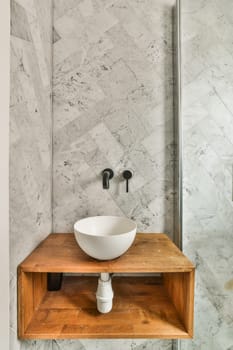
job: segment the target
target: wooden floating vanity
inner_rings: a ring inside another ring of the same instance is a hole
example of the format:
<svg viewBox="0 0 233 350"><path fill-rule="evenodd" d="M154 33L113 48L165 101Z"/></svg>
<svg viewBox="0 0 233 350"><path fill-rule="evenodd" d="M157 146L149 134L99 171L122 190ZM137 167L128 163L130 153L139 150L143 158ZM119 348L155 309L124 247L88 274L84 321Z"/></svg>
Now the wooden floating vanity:
<svg viewBox="0 0 233 350"><path fill-rule="evenodd" d="M51 234L18 266L18 336L22 339L54 339L77 338L162 338L166 339L191 338L193 333L194 283L194 266L182 253L165 234L138 234L132 247L121 257L110 261L98 261L87 256L79 247L76 242L73 234ZM109 314L101 314L96 310L96 293L98 276L85 275L102 272L116 273L112 281L114 291L113 308ZM61 289L57 291L47 291L47 277L48 273L71 273L86 274L77 276L67 275L63 277ZM129 274L131 276L122 276L118 274Z"/></svg>

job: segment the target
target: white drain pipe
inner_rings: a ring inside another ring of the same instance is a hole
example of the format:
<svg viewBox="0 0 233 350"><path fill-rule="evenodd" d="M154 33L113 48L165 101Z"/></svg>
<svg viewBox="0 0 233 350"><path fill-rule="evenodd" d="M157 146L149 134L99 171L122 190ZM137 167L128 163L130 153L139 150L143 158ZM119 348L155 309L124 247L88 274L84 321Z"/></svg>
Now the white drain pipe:
<svg viewBox="0 0 233 350"><path fill-rule="evenodd" d="M112 307L112 301L114 294L112 288L111 277L109 273L101 273L99 278L98 281L98 286L96 294L97 304L97 308L100 313L107 313L111 311Z"/></svg>

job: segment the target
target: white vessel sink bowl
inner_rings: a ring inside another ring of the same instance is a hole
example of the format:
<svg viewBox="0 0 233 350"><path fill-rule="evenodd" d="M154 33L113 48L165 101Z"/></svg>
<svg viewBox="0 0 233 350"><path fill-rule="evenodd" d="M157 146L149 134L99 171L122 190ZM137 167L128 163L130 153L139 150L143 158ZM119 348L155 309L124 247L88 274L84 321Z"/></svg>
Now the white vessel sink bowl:
<svg viewBox="0 0 233 350"><path fill-rule="evenodd" d="M127 218L114 216L98 216L94 217L90 217L77 221L74 225L74 232L76 240L80 247L85 253L94 258L100 260L109 260L117 258L127 251L127 250L133 243L136 233L137 225L131 220Z"/></svg>

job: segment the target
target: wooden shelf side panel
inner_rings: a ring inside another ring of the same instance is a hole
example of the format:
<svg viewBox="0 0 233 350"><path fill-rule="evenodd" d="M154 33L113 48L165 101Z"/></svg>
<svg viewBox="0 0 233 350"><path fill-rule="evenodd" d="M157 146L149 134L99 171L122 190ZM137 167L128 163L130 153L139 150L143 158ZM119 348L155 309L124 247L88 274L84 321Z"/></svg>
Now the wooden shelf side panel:
<svg viewBox="0 0 233 350"><path fill-rule="evenodd" d="M179 316L183 323L188 334L192 337L193 335L193 328L194 306L194 275L195 273L194 270L190 272L178 273L165 273L163 276L164 281L164 285L179 315Z"/></svg>
<svg viewBox="0 0 233 350"><path fill-rule="evenodd" d="M40 304L47 291L47 273L24 273L19 267L18 272L18 334L20 338L24 338L28 326Z"/></svg>

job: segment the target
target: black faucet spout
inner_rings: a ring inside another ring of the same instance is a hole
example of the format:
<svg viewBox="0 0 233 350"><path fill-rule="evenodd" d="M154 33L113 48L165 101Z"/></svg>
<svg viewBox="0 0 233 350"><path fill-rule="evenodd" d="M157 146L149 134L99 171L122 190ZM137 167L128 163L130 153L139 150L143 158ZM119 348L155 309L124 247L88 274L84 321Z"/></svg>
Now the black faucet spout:
<svg viewBox="0 0 233 350"><path fill-rule="evenodd" d="M111 170L113 169L106 168L108 169L104 169L102 173L103 181L103 189L109 189L109 181L114 175L113 171Z"/></svg>
<svg viewBox="0 0 233 350"><path fill-rule="evenodd" d="M104 171L106 172L103 172L103 188L105 189L109 189L109 179L110 175L108 171Z"/></svg>

